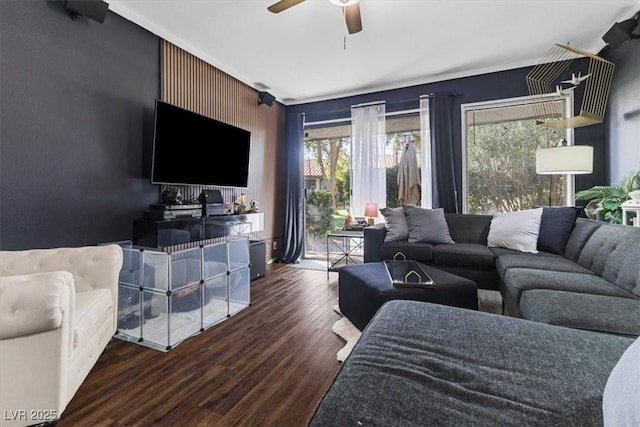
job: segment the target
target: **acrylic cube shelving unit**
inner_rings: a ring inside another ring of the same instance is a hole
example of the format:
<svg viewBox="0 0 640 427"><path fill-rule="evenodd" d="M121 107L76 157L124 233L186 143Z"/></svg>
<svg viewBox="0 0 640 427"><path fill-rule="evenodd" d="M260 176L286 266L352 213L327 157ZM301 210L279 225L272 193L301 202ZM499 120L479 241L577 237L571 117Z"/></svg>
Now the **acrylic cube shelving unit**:
<svg viewBox="0 0 640 427"><path fill-rule="evenodd" d="M136 342L163 351L168 351L186 339L197 334L248 307L250 303L249 239L242 237L222 239L212 244L171 252L163 252L156 249L143 248L122 244L124 259L119 280L118 315L118 330L115 336L121 339Z"/></svg>

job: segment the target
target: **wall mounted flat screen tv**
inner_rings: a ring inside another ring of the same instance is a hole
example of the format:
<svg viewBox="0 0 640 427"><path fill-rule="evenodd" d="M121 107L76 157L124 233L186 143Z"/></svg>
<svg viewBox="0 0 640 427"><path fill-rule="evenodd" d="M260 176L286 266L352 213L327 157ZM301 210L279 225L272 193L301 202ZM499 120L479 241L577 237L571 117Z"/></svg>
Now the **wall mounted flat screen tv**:
<svg viewBox="0 0 640 427"><path fill-rule="evenodd" d="M234 126L196 113L156 99L155 111L151 182L156 184L193 185L233 187L247 187L251 132Z"/></svg>

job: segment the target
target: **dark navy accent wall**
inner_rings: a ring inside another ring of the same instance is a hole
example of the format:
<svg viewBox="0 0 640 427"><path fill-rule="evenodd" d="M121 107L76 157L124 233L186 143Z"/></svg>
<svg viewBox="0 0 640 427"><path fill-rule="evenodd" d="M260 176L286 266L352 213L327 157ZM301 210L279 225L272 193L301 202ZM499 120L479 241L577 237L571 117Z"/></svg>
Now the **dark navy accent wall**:
<svg viewBox="0 0 640 427"><path fill-rule="evenodd" d="M637 90L640 80L640 40L634 39L625 42L616 49L612 49L608 46L604 48L600 55L616 64L613 77L612 92L612 97L605 116L605 136L606 146L612 149L607 152L607 159L606 180L598 184L603 185L619 183L622 179L634 171L640 164L633 164L633 157L622 159L620 157L638 152L637 148L640 143L640 135L636 135L636 138L623 139L617 138L611 127L632 126L632 122L637 123L640 117L633 113L640 109L639 95ZM612 107L616 101L615 96L623 91L634 91L626 94L626 98L635 96L636 102L632 105L626 105L624 110L615 111Z"/></svg>
<svg viewBox="0 0 640 427"><path fill-rule="evenodd" d="M287 119L303 112L307 122L350 117L350 107L357 104L378 101L386 101L386 112L418 108L420 96L432 93L455 93L453 125L454 155L457 190L459 197L458 203L462 207L462 189L461 108L461 104L516 97L529 95L526 83L526 75L531 71L530 67L522 68L461 78L356 96L296 105L287 107ZM575 129L575 144L594 146L594 173L589 175L576 176L576 190L585 189L602 182L604 177L603 132L603 124ZM581 100L576 98L575 107L578 111Z"/></svg>
<svg viewBox="0 0 640 427"><path fill-rule="evenodd" d="M112 12L108 12L103 25L82 16L76 21L71 20L60 1L38 1L0 1L0 249L7 250L81 245L131 239L133 220L139 218L150 203L158 203L159 187L150 183L147 170L152 142L154 103L160 94L160 38Z"/></svg>

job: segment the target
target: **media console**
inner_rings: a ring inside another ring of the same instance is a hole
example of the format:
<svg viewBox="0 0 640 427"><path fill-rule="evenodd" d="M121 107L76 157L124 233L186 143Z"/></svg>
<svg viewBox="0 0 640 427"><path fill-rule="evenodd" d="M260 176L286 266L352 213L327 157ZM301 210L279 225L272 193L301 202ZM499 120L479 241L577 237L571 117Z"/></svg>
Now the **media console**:
<svg viewBox="0 0 640 427"><path fill-rule="evenodd" d="M163 249L167 247L203 241L224 237L242 235L262 231L264 227L264 213L253 213L200 217L179 217L168 220L159 220L143 219L134 221L133 240L134 245Z"/></svg>

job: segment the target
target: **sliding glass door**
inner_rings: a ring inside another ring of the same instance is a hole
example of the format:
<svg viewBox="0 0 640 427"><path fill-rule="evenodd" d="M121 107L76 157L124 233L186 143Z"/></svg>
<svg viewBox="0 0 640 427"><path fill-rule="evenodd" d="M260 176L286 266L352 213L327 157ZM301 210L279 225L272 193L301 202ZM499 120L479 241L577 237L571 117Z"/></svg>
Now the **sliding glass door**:
<svg viewBox="0 0 640 427"><path fill-rule="evenodd" d="M351 204L352 196L351 187L352 163L351 128L350 119L328 123L312 123L305 125L305 149L303 162L305 193L305 229L303 258L326 259L326 236L329 231L342 229L347 218L363 217L364 212L353 212ZM391 207L401 206L398 197L398 173L404 145L410 141L414 141L419 170L422 164L422 146L420 126L420 117L417 111L392 114L386 118L386 136L384 160L386 175L386 206Z"/></svg>
<svg viewBox="0 0 640 427"><path fill-rule="evenodd" d="M351 127L349 122L318 124L305 127L304 177L305 183L305 232L303 258L326 259L326 236L329 231L342 228L350 210L350 141Z"/></svg>

